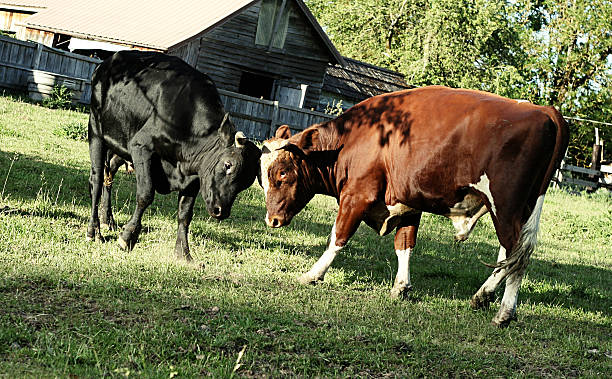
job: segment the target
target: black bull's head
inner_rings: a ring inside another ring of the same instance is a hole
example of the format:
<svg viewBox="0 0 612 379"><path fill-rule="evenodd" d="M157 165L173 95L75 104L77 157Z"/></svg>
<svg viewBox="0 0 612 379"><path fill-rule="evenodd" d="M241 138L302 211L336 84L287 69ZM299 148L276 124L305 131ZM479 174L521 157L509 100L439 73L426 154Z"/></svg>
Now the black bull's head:
<svg viewBox="0 0 612 379"><path fill-rule="evenodd" d="M200 191L206 205L207 211L215 218L221 220L229 217L233 203L238 193L248 188L254 181L259 169L259 160L262 152L255 144L247 140L243 132L237 132L228 120L224 119L218 134L222 144L221 153L214 156L214 161L203 162L199 171L200 181Z"/></svg>

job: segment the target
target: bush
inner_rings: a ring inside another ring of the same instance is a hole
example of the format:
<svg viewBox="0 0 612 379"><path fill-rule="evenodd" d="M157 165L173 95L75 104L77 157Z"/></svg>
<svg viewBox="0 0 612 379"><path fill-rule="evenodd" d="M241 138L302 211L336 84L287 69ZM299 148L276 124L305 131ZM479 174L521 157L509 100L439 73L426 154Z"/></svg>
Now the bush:
<svg viewBox="0 0 612 379"><path fill-rule="evenodd" d="M54 86L52 91L49 97L43 100L43 105L48 108L55 109L67 109L71 108L72 104L72 91L68 88L62 85L63 86Z"/></svg>
<svg viewBox="0 0 612 379"><path fill-rule="evenodd" d="M66 137L73 140L82 141L87 139L88 131L87 124L82 123L77 121L69 123L62 124L54 130L54 134L61 137Z"/></svg>

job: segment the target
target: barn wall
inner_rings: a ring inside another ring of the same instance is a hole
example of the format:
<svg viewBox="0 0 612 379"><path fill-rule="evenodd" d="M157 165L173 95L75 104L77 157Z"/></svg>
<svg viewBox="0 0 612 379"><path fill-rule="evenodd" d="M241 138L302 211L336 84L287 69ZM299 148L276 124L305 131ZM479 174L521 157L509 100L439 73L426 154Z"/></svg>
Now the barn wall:
<svg viewBox="0 0 612 379"><path fill-rule="evenodd" d="M1 30L9 31L17 33L21 29L24 27L16 25L32 14L32 12L18 12L13 10L5 9L0 9L0 26Z"/></svg>
<svg viewBox="0 0 612 379"><path fill-rule="evenodd" d="M21 28L17 33L17 38L21 40L38 42L47 46L52 46L54 38L55 33L29 28Z"/></svg>
<svg viewBox="0 0 612 379"><path fill-rule="evenodd" d="M293 86L301 84L309 84L304 101L304 108L317 108L326 67L333 58L312 26L294 2L289 2L291 13L284 49L273 49L269 53L267 46L257 46L255 40L260 7L258 3L242 12L200 39L199 53L196 67L210 76L221 89L238 92L242 71L249 71L273 77L283 85Z"/></svg>

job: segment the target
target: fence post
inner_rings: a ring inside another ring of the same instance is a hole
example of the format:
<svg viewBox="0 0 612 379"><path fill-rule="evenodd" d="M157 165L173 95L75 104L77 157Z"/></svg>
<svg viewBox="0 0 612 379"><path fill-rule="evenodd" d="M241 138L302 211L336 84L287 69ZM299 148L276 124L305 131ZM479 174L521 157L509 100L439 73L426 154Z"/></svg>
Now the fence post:
<svg viewBox="0 0 612 379"><path fill-rule="evenodd" d="M601 164L600 160L601 154L601 145L599 145L599 135L597 127L595 130L596 134L596 142L593 146L592 158L591 163L591 169L599 172ZM588 187L586 192L594 192L598 187L599 177L595 175L589 175L589 179L594 179L597 184L593 187Z"/></svg>
<svg viewBox="0 0 612 379"><path fill-rule="evenodd" d="M32 69L37 70L40 64L41 57L43 49L43 45L39 43L37 43L35 54L33 56L32 65Z"/></svg>
<svg viewBox="0 0 612 379"><path fill-rule="evenodd" d="M278 123L279 115L279 103L278 101L274 101L274 106L270 123L270 127L265 137L266 139L271 137L275 130L275 128Z"/></svg>

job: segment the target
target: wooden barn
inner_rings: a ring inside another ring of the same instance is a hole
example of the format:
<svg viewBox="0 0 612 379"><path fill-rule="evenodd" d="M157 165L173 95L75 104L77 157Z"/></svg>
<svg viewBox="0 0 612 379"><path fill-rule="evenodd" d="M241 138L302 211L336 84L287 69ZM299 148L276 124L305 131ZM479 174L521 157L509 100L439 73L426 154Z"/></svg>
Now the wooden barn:
<svg viewBox="0 0 612 379"><path fill-rule="evenodd" d="M121 49L155 50L179 56L199 70L211 76L219 88L266 100L275 100L283 104L311 109L318 107L326 71L329 65L344 65L344 61L302 0L179 0L172 2L157 0L116 0L94 1L47 0L39 2L46 8L21 21L27 38L53 47L80 52L94 52L99 55Z"/></svg>
<svg viewBox="0 0 612 379"><path fill-rule="evenodd" d="M6 35L11 35L21 39L26 39L24 35L19 35L17 33L25 29L19 24L28 17L38 12L47 8L49 0L10 0L8 1L0 1L0 30Z"/></svg>
<svg viewBox="0 0 612 379"><path fill-rule="evenodd" d="M406 84L404 75L397 72L345 57L345 65L330 65L327 69L320 98L319 109L326 109L334 108L336 104L341 104L342 109L346 110L357 103L370 97L384 93L402 90L415 87Z"/></svg>

